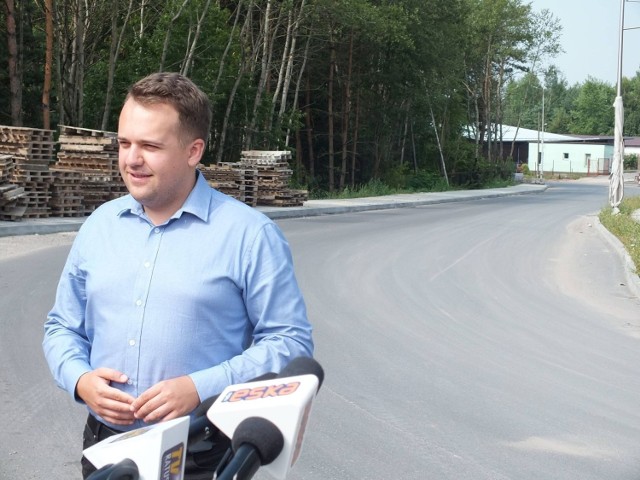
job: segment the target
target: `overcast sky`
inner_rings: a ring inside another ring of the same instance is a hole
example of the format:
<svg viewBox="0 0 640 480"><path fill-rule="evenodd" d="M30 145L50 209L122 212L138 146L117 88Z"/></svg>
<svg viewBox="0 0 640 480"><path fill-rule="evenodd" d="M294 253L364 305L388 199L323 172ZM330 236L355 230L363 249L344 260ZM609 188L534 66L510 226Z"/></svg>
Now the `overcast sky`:
<svg viewBox="0 0 640 480"><path fill-rule="evenodd" d="M613 85L617 84L618 66L618 48L621 0L524 0L524 3L531 3L533 11L549 10L558 18L563 26L560 42L565 52L551 61L563 74L570 85L583 82L590 76ZM633 77L640 68L640 29L632 29L640 26L640 0L636 2L626 1L624 22L626 30L624 34L622 75L626 77Z"/></svg>

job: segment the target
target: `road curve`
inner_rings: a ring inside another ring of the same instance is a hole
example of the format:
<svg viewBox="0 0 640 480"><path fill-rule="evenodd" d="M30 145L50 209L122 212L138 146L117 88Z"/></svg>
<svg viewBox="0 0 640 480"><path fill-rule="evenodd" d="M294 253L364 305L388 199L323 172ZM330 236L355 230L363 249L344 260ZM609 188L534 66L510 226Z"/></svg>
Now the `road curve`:
<svg viewBox="0 0 640 480"><path fill-rule="evenodd" d="M637 407L640 389L637 367L640 363L638 300L626 289L623 265L594 226L594 213L606 203L606 186L557 182L543 194L402 209L279 221L291 243L299 279L315 329L317 356L327 374L312 415L302 456L288 478L304 480L401 478L410 479L634 479L640 477L640 418ZM0 260L0 278L3 333L0 337L0 358L5 368L0 384L3 456L0 460L0 478L79 479L78 459L83 411L53 385L41 354L42 322L51 303L68 244Z"/></svg>

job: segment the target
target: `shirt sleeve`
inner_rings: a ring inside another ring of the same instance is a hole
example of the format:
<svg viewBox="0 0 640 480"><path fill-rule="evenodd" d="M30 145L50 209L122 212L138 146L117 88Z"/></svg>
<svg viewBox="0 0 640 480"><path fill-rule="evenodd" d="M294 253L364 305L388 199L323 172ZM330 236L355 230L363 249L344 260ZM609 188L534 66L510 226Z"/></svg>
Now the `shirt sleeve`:
<svg viewBox="0 0 640 480"><path fill-rule="evenodd" d="M249 380L267 372L279 373L290 360L299 356L312 356L314 348L312 337L312 328L308 320L305 303L296 279L289 245L279 228L273 223L267 223L258 233L245 255L244 268L243 297L250 325L252 343L242 354L234 357L215 367L193 373L191 377L202 400L218 394L228 385Z"/></svg>
<svg viewBox="0 0 640 480"><path fill-rule="evenodd" d="M58 386L67 391L76 401L80 401L75 395L75 389L78 379L85 373L91 370L89 359L90 351L90 342L85 331L84 313L86 304L85 283L85 277L79 266L79 236L75 242L68 257L59 282L54 305L47 317L44 328L43 350L50 369Z"/></svg>

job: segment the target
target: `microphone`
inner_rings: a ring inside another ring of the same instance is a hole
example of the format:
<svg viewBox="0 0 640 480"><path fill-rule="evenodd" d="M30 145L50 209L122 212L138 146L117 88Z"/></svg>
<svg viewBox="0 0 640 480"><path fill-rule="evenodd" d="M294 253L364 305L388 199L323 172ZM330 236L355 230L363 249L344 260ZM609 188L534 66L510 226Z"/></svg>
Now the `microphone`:
<svg viewBox="0 0 640 480"><path fill-rule="evenodd" d="M92 480L134 480L140 478L126 469L131 468L131 462L135 465L142 479L163 478L183 479L184 473L189 424L189 417L185 416L111 436L82 451L84 455L96 468L101 469L93 473Z"/></svg>
<svg viewBox="0 0 640 480"><path fill-rule="evenodd" d="M284 438L278 427L268 420L260 417L248 417L238 425L232 439L232 447L234 454L228 463L219 465L214 475L215 480L250 480L260 467L272 463L282 451L284 444Z"/></svg>
<svg viewBox="0 0 640 480"><path fill-rule="evenodd" d="M126 458L117 463L105 465L88 476L86 480L139 480L139 471L136 463L130 459Z"/></svg>
<svg viewBox="0 0 640 480"><path fill-rule="evenodd" d="M318 391L320 388L324 379L324 371L320 364L314 359L310 357L297 357L287 364L277 376L279 378L302 375L313 375L317 377L318 381Z"/></svg>
<svg viewBox="0 0 640 480"><path fill-rule="evenodd" d="M228 437L233 438L240 423L249 417L260 417L273 423L280 431L285 439L282 451L273 462L264 469L276 478L284 479L290 469L297 460L301 451L305 431L313 402L324 377L324 371L317 361L308 357L299 357L294 359L273 379L257 382L232 385L226 388L213 403L207 412L207 418Z"/></svg>

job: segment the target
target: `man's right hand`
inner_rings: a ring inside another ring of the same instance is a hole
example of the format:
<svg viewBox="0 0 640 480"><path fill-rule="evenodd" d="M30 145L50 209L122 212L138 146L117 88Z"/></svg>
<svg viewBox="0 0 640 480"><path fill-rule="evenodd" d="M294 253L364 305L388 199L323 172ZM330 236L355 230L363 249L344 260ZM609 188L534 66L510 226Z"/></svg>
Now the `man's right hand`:
<svg viewBox="0 0 640 480"><path fill-rule="evenodd" d="M131 425L135 420L134 415L130 408L131 403L135 400L135 398L109 385L113 382L120 383L125 383L128 379L126 375L116 370L108 368L98 368L81 376L76 385L76 393L91 409L95 413L107 422L116 425Z"/></svg>

